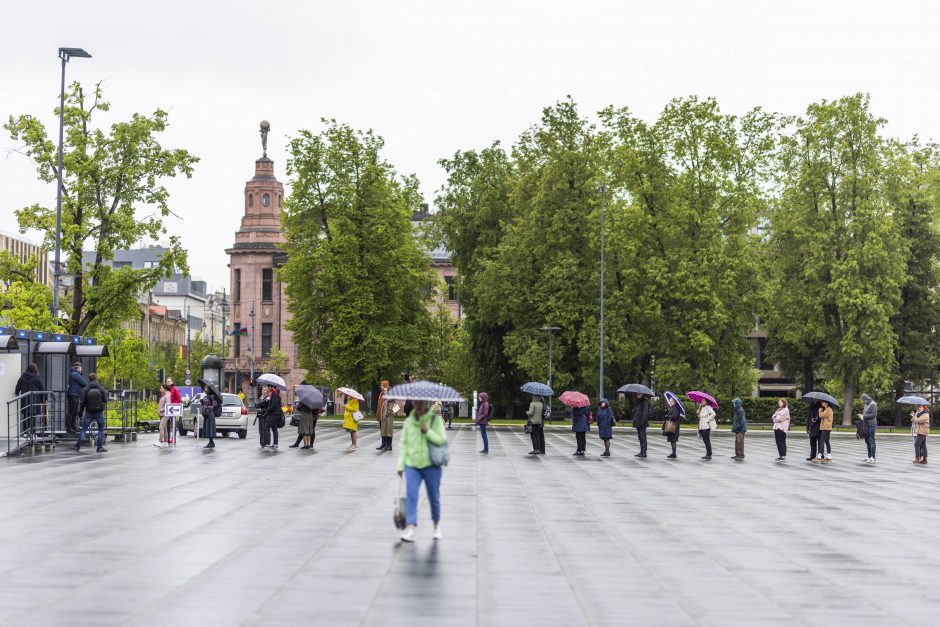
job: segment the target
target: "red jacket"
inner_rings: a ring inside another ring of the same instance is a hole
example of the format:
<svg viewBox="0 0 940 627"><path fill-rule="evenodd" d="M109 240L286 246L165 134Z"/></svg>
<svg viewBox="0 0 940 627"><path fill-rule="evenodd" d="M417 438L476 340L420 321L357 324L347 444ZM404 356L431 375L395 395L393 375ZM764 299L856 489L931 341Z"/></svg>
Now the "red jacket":
<svg viewBox="0 0 940 627"><path fill-rule="evenodd" d="M178 404L182 403L181 393L177 387L174 385L169 389L170 395L170 404Z"/></svg>

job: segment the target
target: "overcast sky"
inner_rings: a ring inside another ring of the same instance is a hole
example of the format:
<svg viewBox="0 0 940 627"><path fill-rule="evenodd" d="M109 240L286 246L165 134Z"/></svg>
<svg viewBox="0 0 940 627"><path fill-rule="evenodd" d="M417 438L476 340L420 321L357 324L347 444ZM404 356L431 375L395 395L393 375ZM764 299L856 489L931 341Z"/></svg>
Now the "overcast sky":
<svg viewBox="0 0 940 627"><path fill-rule="evenodd" d="M269 151L279 179L286 184L284 142L300 128L319 129L320 117L333 117L359 128L372 128L387 140L387 157L403 173L417 173L429 203L444 179L436 161L461 149L481 147L498 138L507 144L538 119L542 108L571 94L586 114L610 104L627 107L652 120L670 98L692 94L717 97L725 112L740 113L756 105L788 114L800 114L810 101L869 91L875 112L889 120L889 134L940 139L937 27L940 10L935 2L699 0L537 2L516 0L343 2L166 0L145 3L111 0L49 1L7 7L0 47L0 119L28 112L41 118L54 135L60 70L57 47L85 47L95 58L72 60L66 77L89 85L101 79L112 108L107 121L167 108L171 127L161 140L165 147L184 147L201 158L192 179L171 182L173 217L166 225L189 249L192 274L219 289L228 282L226 247L232 243L241 216L243 187L261 153L257 122L271 120ZM16 231L14 210L35 202L54 206L54 186L37 183L33 168L4 131L0 138L0 230Z"/></svg>

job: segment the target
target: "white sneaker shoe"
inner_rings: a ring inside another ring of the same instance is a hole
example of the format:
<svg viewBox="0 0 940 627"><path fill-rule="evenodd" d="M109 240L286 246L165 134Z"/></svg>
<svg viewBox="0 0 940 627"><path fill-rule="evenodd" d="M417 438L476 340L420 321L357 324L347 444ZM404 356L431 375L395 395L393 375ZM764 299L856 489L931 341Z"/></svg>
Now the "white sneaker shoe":
<svg viewBox="0 0 940 627"><path fill-rule="evenodd" d="M159 448L163 447L163 443L158 442L154 442L153 445L154 446Z"/></svg>
<svg viewBox="0 0 940 627"><path fill-rule="evenodd" d="M440 523L434 525L433 531L433 535L432 536L434 540L438 540L442 539L442 532Z"/></svg>
<svg viewBox="0 0 940 627"><path fill-rule="evenodd" d="M404 542L408 542L410 543L415 541L415 526L407 526L401 536L401 540Z"/></svg>

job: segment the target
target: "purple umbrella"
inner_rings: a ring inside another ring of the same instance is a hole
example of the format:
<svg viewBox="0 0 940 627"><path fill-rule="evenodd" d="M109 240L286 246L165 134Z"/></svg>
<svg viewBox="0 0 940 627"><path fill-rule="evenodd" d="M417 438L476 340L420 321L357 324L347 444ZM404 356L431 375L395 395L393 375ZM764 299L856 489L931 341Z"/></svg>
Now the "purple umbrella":
<svg viewBox="0 0 940 627"><path fill-rule="evenodd" d="M704 401L716 409L718 408L718 404L714 397L706 393L699 391L691 391L686 393L686 397L696 403Z"/></svg>

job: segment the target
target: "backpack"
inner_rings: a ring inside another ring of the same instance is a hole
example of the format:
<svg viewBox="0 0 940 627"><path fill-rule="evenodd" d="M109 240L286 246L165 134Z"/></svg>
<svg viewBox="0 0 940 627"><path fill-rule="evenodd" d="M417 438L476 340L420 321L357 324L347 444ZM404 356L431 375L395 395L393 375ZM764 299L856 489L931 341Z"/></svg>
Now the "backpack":
<svg viewBox="0 0 940 627"><path fill-rule="evenodd" d="M856 439L865 439L868 434L868 427L866 419L860 419L856 421Z"/></svg>
<svg viewBox="0 0 940 627"><path fill-rule="evenodd" d="M95 413L102 412L104 408L104 400L103 391L98 387L92 387L87 390L85 400L85 409L86 411Z"/></svg>

